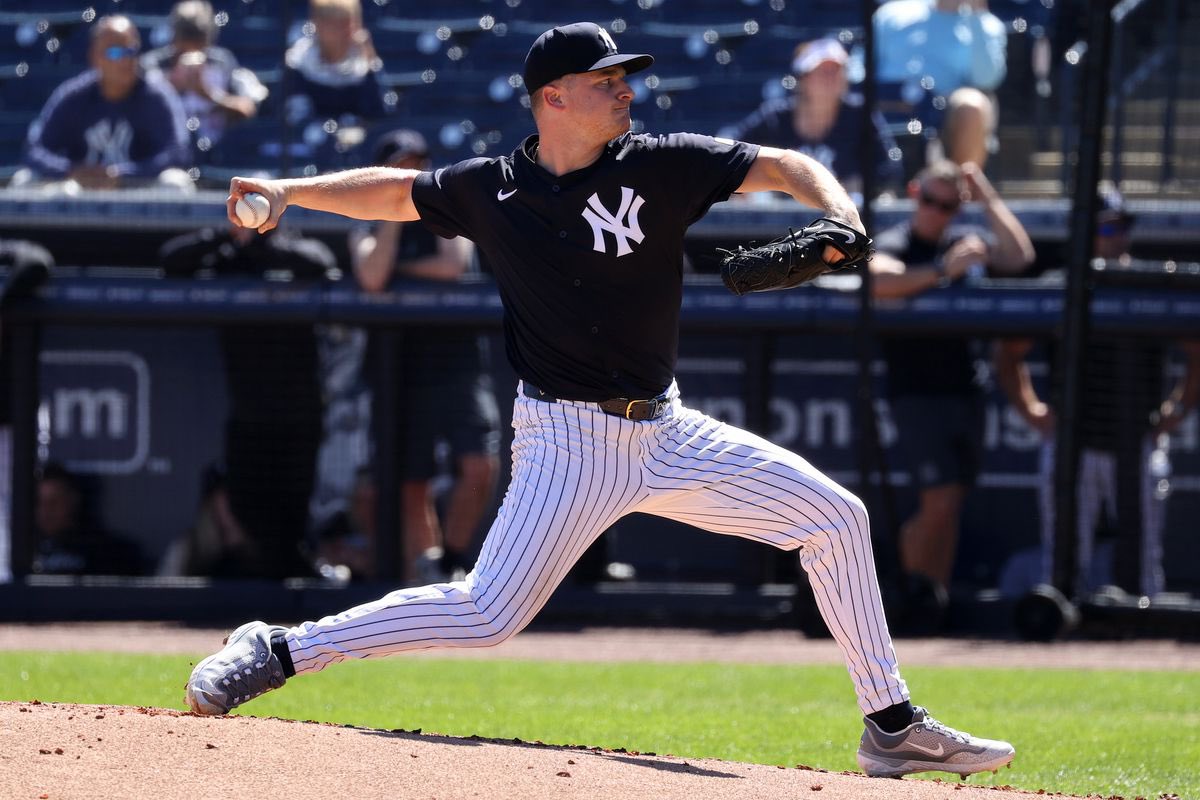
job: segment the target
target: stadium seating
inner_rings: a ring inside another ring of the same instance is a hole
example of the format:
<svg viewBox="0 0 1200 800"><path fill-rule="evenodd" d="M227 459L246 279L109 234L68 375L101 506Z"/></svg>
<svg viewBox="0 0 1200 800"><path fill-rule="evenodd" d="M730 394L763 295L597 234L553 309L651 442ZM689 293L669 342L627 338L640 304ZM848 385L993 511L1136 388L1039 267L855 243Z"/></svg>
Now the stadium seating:
<svg viewBox="0 0 1200 800"><path fill-rule="evenodd" d="M635 123L647 130L677 129L713 133L746 115L768 95L781 93L791 51L797 42L832 33L851 45L861 39L864 13L859 3L828 0L450 0L421 4L390 0L366 0L363 15L382 60L394 125L413 126L427 133L439 160L507 152L531 129L519 79L521 63L533 36L553 24L576 19L597 19L612 29L625 51L654 53L657 64L636 81ZM992 0L989 7L1009 25L1009 77L999 90L999 149L988 169L1010 195L1061 195L1064 185L1064 118L1069 129L1073 74L1060 53L1051 53L1050 73L1034 75L1033 60L1044 57L1045 43L1066 27L1058 15L1065 3L1051 0ZM132 15L149 47L161 43L172 0L105 0L88 5L80 0L10 0L0 12L0 112L6 132L20 129L21 114L30 120L56 85L84 67L87 24L98 16L118 12ZM1152 193L1169 180L1171 192L1200 196L1200 159L1196 154L1195 104L1200 102L1200 56L1181 47L1182 68L1169 75L1162 36L1134 14L1122 55L1126 70L1135 70L1157 52L1163 63L1136 85L1136 98L1121 107L1130 133L1121 140L1131 149L1122 159L1129 194ZM307 0L213 0L221 26L219 41L275 89L286 43L306 16ZM280 140L275 95L262 118L229 141L250 144ZM327 143L303 147L302 167L327 168L362 156ZM905 131L913 117L927 125L936 115L925 97L914 114L898 112L889 118L897 131ZM1184 9L1179 41L1192 41L1200 32L1200 12ZM0 148L0 175L8 174L20 149L9 140ZM198 166L214 168L229 161L228 155L197 151ZM1170 132L1161 126L1171 91L1178 96ZM261 147L229 149L241 160L262 156ZM1172 153L1168 163L1153 161L1165 140ZM882 85L878 94L885 103L900 89ZM305 142L305 130L288 132L291 141ZM262 167L283 167L269 158Z"/></svg>

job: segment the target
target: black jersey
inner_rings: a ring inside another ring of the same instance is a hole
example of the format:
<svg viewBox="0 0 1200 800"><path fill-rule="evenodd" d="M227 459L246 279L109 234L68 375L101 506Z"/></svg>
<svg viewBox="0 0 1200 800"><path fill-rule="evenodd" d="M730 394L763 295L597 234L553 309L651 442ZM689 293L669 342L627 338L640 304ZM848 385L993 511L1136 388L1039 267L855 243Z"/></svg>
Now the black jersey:
<svg viewBox="0 0 1200 800"><path fill-rule="evenodd" d="M503 306L507 356L519 377L558 397L594 402L616 397L642 398L657 395L672 382L676 365L685 231L715 203L727 199L742 183L759 150L756 145L693 134L650 135L626 134L609 142L599 160L582 169L557 177L535 163L538 136L530 136L511 156L469 160L416 177L411 195L423 221L442 237L461 235L474 240L495 271Z"/></svg>
<svg viewBox="0 0 1200 800"><path fill-rule="evenodd" d="M883 338L881 345L888 369L887 393L890 398L914 395L976 395L981 389L974 365L978 357L979 343L971 338L953 334L920 336L888 336ZM895 257L910 267L932 264L946 253L955 243L969 235L979 236L991 249L996 239L988 229L971 225L953 225L947 228L939 242L930 242L913 235L909 221L879 233L874 243L877 250Z"/></svg>
<svg viewBox="0 0 1200 800"><path fill-rule="evenodd" d="M868 115L864 109L862 96L849 92L843 99L833 126L820 140L802 138L795 130L793 123L796 99L794 95L768 100L753 113L736 125L728 135L736 139L755 142L761 145L793 150L813 158L827 168L842 183L861 179L863 172L860 156L861 129L868 118L873 129L872 134L874 167L877 178L884 187L899 187L904 183L900 162L891 157L900 150L882 115L877 112Z"/></svg>

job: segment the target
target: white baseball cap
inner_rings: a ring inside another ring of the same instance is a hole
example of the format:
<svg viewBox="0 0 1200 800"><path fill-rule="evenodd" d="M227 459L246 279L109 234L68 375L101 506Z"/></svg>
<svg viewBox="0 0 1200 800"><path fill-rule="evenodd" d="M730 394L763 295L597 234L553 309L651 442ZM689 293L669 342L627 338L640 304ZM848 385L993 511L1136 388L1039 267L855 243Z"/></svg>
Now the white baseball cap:
<svg viewBox="0 0 1200 800"><path fill-rule="evenodd" d="M811 41L803 47L802 52L792 61L792 72L796 75L806 74L824 62L833 62L839 64L845 64L848 59L847 52L838 40L829 37Z"/></svg>

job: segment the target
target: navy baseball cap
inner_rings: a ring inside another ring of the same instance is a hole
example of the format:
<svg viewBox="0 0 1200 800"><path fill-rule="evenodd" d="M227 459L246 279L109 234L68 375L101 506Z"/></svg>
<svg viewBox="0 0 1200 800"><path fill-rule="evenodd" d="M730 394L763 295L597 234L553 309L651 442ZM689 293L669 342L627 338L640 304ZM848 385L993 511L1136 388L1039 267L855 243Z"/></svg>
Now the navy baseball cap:
<svg viewBox="0 0 1200 800"><path fill-rule="evenodd" d="M1128 225L1133 223L1136 217L1128 211L1122 194L1115 188L1098 191L1098 217L1104 221L1118 220Z"/></svg>
<svg viewBox="0 0 1200 800"><path fill-rule="evenodd" d="M645 54L620 54L613 39L607 30L591 22L579 22L551 29L540 35L526 55L523 76L526 90L530 93L567 74L588 72L618 65L624 66L627 75L647 68L654 63L653 57Z"/></svg>

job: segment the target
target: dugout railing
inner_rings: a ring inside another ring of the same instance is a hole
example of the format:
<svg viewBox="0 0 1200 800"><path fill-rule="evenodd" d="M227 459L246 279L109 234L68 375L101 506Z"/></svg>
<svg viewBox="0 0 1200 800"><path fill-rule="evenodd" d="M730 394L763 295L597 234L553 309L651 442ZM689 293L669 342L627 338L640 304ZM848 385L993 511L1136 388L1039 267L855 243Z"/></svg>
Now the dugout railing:
<svg viewBox="0 0 1200 800"><path fill-rule="evenodd" d="M8 589L10 615L56 584L116 596L117 587L98 588L93 578L81 582L28 576L34 468L46 426L37 422L38 409L52 406L38 389L38 351L47 331L74 328L106 347L98 332L109 327L143 332L148 339L163 338L156 330L238 323L357 323L402 336L410 331L434 336L440 326L481 326L494 330L500 320L498 300L490 283L433 288L413 286L370 298L345 285L264 284L260 279L184 280L109 274L59 275L34 298L14 305L5 318L21 377L8 387L16 415L26 421L14 428L13 562L23 583ZM847 341L860 324L853 277L831 279L822 287L736 298L709 276L695 276L687 287L683 312L684 367L696 399L729 411L728 396L740 397L739 422L768 434L778 430L789 409L780 399L798 401L814 386L827 385L821 397L841 394L849 401L857 384L853 373L836 379L836 371L811 370L810 383L795 385L788 376L822 363L821 349L841 347L839 364L853 365L855 356ZM915 301L882 303L875 311L878 334L915 331L984 336L1055 336L1065 310L1062 284L1052 275L1035 280L988 282L939 290ZM635 531L731 559L735 568L716 569L702 559L646 583L640 591L656 594L663 615L680 614L681 605L723 607L724 613L780 619L798 596L776 585L762 589L754 562L761 555L686 535L640 520ZM1096 329L1139 337L1184 335L1200 327L1200 304L1176 287L1125 286L1097 288L1099 300L1093 313ZM893 533L877 511L882 500L880 483L861 487L855 447L864 429L851 423L857 434L848 444L805 447L813 430L786 442L868 497L875 515L881 573L894 570ZM1003 518L1003 508L1033 488L1027 479L1021 486L1005 486L1029 466L1003 466L985 488L964 537L975 541L1013 537L1029 541L1036 527L1027 498L1023 530L1020 516L990 528L978 520ZM628 613L638 600L632 587L609 587L603 593L572 596L574 614L623 608ZM398 567L397 507L392 503L382 514L380 560ZM187 581L173 585L174 597L191 596L198 610L211 605L204 592L238 596L247 591ZM952 623L963 628L1004 625L1001 606L984 606L994 618L979 615ZM741 373L704 384L701 373L720 363L741 363ZM1196 484L1200 466L1185 446L1178 476ZM1186 490L1174 511L1178 525L1185 525L1195 498ZM297 584L286 602L309 602L319 586ZM997 596L986 581L966 576L972 595ZM974 561L1012 555L994 540ZM1175 570L1171 578L1186 590L1197 576ZM663 548L648 548L639 553L649 562L661 561ZM1183 264L1170 279L1182 283L1194 269ZM902 494L910 490L902 473L889 476ZM510 386L496 386L501 403L510 402ZM674 603L662 597L664 584L674 584ZM188 604L179 598L162 606L173 611ZM192 509L184 504L178 526L186 524ZM1178 550L1177 563L1197 554ZM1188 541L1176 530L1172 546ZM718 588L705 596L705 581ZM139 602L129 611L147 613ZM761 585L779 583L766 575Z"/></svg>

